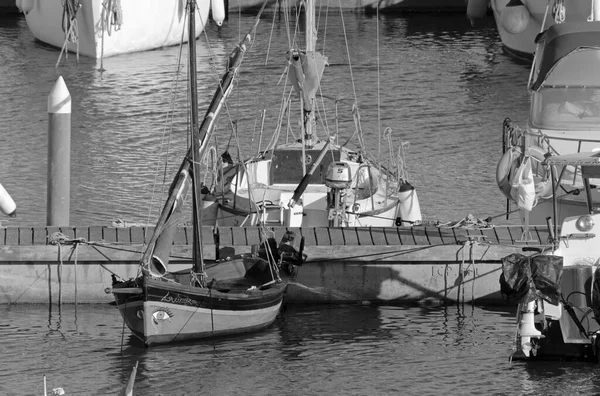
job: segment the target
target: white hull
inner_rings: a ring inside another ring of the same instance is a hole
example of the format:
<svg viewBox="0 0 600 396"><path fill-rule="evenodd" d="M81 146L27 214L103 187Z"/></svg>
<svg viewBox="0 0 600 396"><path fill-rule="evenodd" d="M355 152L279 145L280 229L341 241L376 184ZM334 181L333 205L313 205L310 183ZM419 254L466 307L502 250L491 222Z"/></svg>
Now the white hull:
<svg viewBox="0 0 600 396"><path fill-rule="evenodd" d="M121 0L121 25L119 31L107 24L103 8L103 0L83 0L82 5L77 14L77 30L73 29L72 33L77 34L78 41L70 43L66 47L68 51L94 58L108 57L121 54L155 49L180 43L183 36L187 42L187 25L185 15L186 0ZM24 11L27 24L35 38L47 44L60 48L65 45L65 33L62 28L63 12L62 0L34 0L32 9ZM196 37L202 32L208 17L210 5L209 0L199 0L196 16Z"/></svg>
<svg viewBox="0 0 600 396"><path fill-rule="evenodd" d="M217 191L212 201L213 214L204 217L205 225L234 226L249 226L260 224L271 226L298 227L325 227L329 226L368 227L395 227L400 218L408 224L421 221L421 214L416 191L404 195L398 192L398 185L387 172L381 172L375 167L353 161L344 149L336 148L342 153L339 163L347 164L353 179L340 195L342 202L336 210L333 206L333 192L327 185L316 182L308 184L299 201L292 208L288 205L297 188L300 177L292 174L295 161L287 164L271 160L269 155L247 161L245 167L228 170L230 176L223 176L225 180L223 191ZM293 152L301 152L301 146L295 143L278 147L276 157L291 156ZM323 146L322 142L316 145L319 149Z"/></svg>
<svg viewBox="0 0 600 396"><path fill-rule="evenodd" d="M510 0L489 0L497 26L497 30L504 48L507 52L516 57L532 59L536 48L535 42L535 38L541 31L548 1L544 0L522 0L530 15L529 22L524 31L514 34L506 30L501 21L501 15ZM585 21L590 13L590 4L586 1L568 1L568 9L566 13L566 21ZM545 23L545 28L547 28L555 23L551 13Z"/></svg>

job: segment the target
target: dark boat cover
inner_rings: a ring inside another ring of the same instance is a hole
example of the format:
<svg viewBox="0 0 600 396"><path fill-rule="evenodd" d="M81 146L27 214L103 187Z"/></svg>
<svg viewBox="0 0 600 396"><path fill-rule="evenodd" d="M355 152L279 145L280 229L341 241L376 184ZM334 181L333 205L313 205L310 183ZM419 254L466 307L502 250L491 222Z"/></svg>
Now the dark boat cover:
<svg viewBox="0 0 600 396"><path fill-rule="evenodd" d="M532 90L537 91L562 59L575 51L594 48L600 50L600 22L578 22L574 23L555 24L539 35L536 41L543 42L540 52L541 59L539 62L539 69L535 71L537 75L531 87ZM581 71L575 70L569 70L573 78L582 77ZM587 65L581 65L582 68Z"/></svg>
<svg viewBox="0 0 600 396"><path fill-rule="evenodd" d="M600 266L598 266L594 272L593 280L592 293L591 305L597 322L600 323Z"/></svg>
<svg viewBox="0 0 600 396"><path fill-rule="evenodd" d="M520 303L527 303L535 300L541 298L555 305L559 303L561 294L560 287L563 265L563 260L562 256L544 255L526 256L519 253L514 253L502 259L502 273L500 277L501 292L510 300Z"/></svg>

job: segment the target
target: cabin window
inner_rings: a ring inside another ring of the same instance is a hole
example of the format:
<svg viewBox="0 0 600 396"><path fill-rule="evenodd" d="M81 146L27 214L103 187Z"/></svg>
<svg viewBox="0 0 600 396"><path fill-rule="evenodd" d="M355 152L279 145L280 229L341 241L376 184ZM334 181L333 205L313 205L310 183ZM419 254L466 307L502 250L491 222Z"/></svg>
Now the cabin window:
<svg viewBox="0 0 600 396"><path fill-rule="evenodd" d="M544 87L533 94L531 106L531 122L533 126L548 129L580 129L584 130L595 129L600 122L600 87Z"/></svg>

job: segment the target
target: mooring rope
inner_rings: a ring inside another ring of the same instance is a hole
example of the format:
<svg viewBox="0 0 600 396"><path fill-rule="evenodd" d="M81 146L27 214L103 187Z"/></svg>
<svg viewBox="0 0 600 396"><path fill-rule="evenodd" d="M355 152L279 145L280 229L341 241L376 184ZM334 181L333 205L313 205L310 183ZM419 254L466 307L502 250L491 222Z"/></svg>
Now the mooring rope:
<svg viewBox="0 0 600 396"><path fill-rule="evenodd" d="M75 304L77 301L77 254L77 247L80 243L84 243L86 242L85 238L69 238L61 232L54 232L48 239L48 244L58 246L58 255L59 261L57 270L58 284L59 289L58 292L58 304L60 308L62 301L62 277L63 269L62 246L65 245L73 245L74 253L75 257L74 266L75 290Z"/></svg>
<svg viewBox="0 0 600 396"><path fill-rule="evenodd" d="M123 18L122 11L121 0L105 0L102 5L103 9L103 20L102 25L106 27L106 31L110 37L113 31L119 31L123 23Z"/></svg>
<svg viewBox="0 0 600 396"><path fill-rule="evenodd" d="M77 62L79 62L79 43L78 36L79 36L77 20L77 13L81 5L81 0L63 0L63 4L62 29L65 34L65 39L55 67L58 67L64 53L66 58L68 55L67 47L69 43L77 43L77 53L76 51Z"/></svg>

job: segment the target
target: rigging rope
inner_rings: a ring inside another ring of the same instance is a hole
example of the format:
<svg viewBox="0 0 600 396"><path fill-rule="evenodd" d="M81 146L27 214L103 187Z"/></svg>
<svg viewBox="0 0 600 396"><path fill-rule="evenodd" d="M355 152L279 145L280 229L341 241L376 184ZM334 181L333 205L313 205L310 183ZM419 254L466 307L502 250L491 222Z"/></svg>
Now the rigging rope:
<svg viewBox="0 0 600 396"><path fill-rule="evenodd" d="M564 4L564 0L556 0L554 5L553 8L553 13L555 20L556 23L562 23L565 21L566 17L566 8Z"/></svg>
<svg viewBox="0 0 600 396"><path fill-rule="evenodd" d="M65 34L65 40L61 49L61 51L55 67L58 67L62 58L64 52L66 58L68 56L67 47L68 43L77 43L77 63L79 60L79 47L78 34L77 13L81 5L81 0L62 0L63 11L61 28Z"/></svg>
<svg viewBox="0 0 600 396"><path fill-rule="evenodd" d="M65 38L68 43L73 43L77 42L78 38L78 29L76 16L78 11L81 6L81 0L63 0L62 4L63 8L62 23L62 29L65 34Z"/></svg>
<svg viewBox="0 0 600 396"><path fill-rule="evenodd" d="M103 9L103 22L102 20L103 29L111 36L113 29L118 32L121 28L123 21L121 2L121 0L104 0L102 5Z"/></svg>

